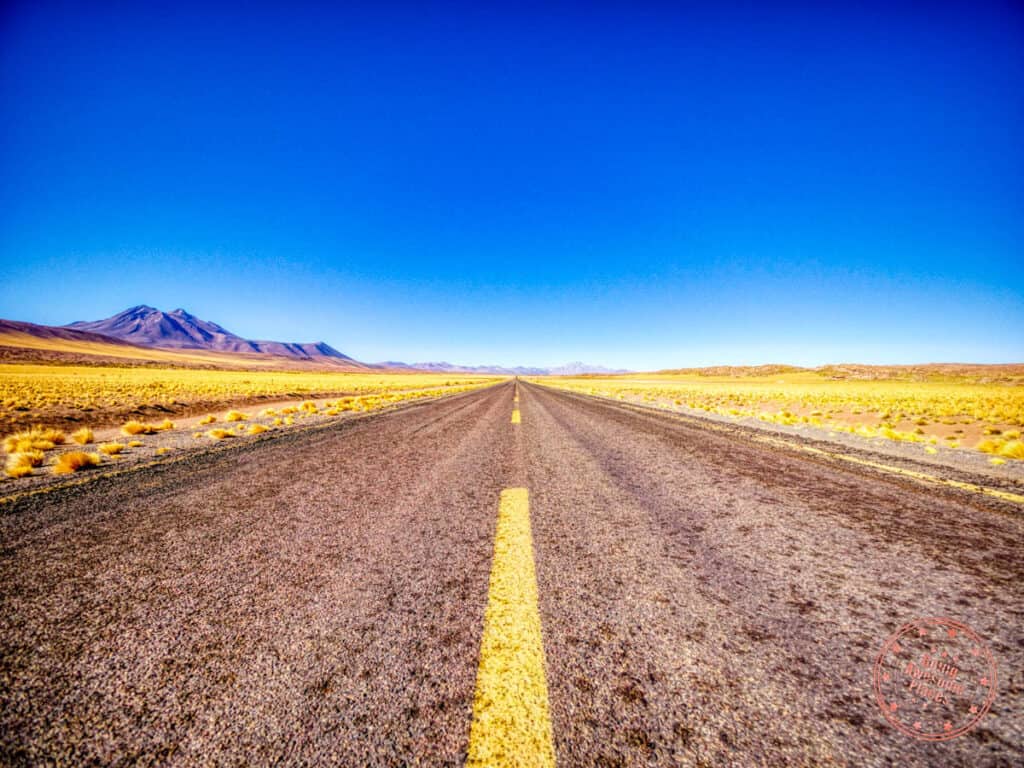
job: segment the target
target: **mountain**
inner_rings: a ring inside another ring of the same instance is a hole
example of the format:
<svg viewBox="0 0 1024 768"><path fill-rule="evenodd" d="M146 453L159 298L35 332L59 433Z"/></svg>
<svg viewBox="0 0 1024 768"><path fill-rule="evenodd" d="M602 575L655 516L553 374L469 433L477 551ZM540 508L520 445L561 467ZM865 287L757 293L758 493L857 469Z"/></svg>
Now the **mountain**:
<svg viewBox="0 0 1024 768"><path fill-rule="evenodd" d="M293 343L244 339L215 323L198 318L183 309L177 309L168 313L143 304L128 309L104 320L92 321L79 321L69 324L65 328L92 333L146 347L165 349L181 349L204 350L236 354L258 354L306 360L329 358L358 366L362 365L323 342L309 343Z"/></svg>
<svg viewBox="0 0 1024 768"><path fill-rule="evenodd" d="M96 333L62 327L54 327L19 321L0 319L0 338L12 345L16 342L22 344L34 339L53 342L58 345L62 342L69 342L81 344L100 344L110 348L136 349L137 345Z"/></svg>
<svg viewBox="0 0 1024 768"><path fill-rule="evenodd" d="M400 362L389 361L377 364L377 367L410 369L429 372L527 376L597 374L608 374L627 373L628 371L620 369L611 369L600 366L593 366L578 362L569 363L565 365L551 368L517 366L509 367L493 365L470 366L453 364L446 362L424 362L408 364Z"/></svg>

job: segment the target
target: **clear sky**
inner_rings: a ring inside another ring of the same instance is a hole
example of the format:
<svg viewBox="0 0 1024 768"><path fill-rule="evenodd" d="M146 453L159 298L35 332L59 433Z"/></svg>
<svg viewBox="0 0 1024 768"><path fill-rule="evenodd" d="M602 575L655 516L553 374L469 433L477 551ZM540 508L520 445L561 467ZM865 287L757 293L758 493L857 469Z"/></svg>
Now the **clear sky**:
<svg viewBox="0 0 1024 768"><path fill-rule="evenodd" d="M168 4L39 2L0 5L0 317L52 324L105 317L136 303L187 310L247 337L326 342L359 359L548 365L574 360L640 369L723 363L1022 361L1024 345L1024 6L1014 2L833 4L580 2L523 4L456 3L265 4Z"/></svg>

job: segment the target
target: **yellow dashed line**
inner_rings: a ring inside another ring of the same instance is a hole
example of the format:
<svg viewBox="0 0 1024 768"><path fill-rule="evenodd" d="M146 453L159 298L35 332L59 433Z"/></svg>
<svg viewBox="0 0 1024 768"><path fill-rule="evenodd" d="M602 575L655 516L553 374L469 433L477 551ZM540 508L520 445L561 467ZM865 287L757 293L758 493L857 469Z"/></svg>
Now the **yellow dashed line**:
<svg viewBox="0 0 1024 768"><path fill-rule="evenodd" d="M511 424L521 424L521 417L520 410L517 408L513 409L511 417Z"/></svg>
<svg viewBox="0 0 1024 768"><path fill-rule="evenodd" d="M530 523L528 489L511 487L501 493L497 530L474 702L467 766L555 766L555 756L550 716Z"/></svg>

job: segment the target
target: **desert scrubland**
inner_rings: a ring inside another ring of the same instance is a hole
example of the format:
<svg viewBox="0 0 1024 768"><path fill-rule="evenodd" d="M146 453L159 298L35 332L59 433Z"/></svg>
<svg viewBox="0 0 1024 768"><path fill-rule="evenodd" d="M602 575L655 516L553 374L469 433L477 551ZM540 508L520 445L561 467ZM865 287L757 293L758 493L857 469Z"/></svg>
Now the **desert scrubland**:
<svg viewBox="0 0 1024 768"><path fill-rule="evenodd" d="M63 474L116 462L133 454L159 455L189 447L193 441L217 441L254 435L354 413L375 411L404 402L437 398L492 384L496 379L438 374L217 370L108 366L19 365L0 365L0 425L4 432L5 476L18 479L44 472Z"/></svg>
<svg viewBox="0 0 1024 768"><path fill-rule="evenodd" d="M920 445L922 452L932 453L941 448L988 453L993 463L1024 459L1021 431L1024 426L1024 365L1000 366L833 366L812 370L784 367L693 369L685 371L605 377L573 377L545 378L541 383L566 390L680 411L708 414L739 420L753 419L770 424L805 427L821 435L853 434L861 437Z"/></svg>

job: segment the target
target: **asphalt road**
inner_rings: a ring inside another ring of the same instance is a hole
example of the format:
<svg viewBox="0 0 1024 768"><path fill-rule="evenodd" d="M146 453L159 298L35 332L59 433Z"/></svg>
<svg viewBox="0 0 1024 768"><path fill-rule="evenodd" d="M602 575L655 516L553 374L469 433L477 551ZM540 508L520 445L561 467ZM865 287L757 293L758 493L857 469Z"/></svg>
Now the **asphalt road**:
<svg viewBox="0 0 1024 768"><path fill-rule="evenodd" d="M0 761L5 764L122 765L461 765L466 761L501 491L527 488L554 753L560 765L797 765L1006 766L1024 764L1024 516L1012 506L748 440L742 434L519 383L521 423L512 424L513 382L475 392L33 496L0 506ZM886 638L907 622L926 616L949 616L978 632L998 665L999 681L991 711L970 731L950 741L928 742L906 735L883 717L872 690L873 666Z"/></svg>

